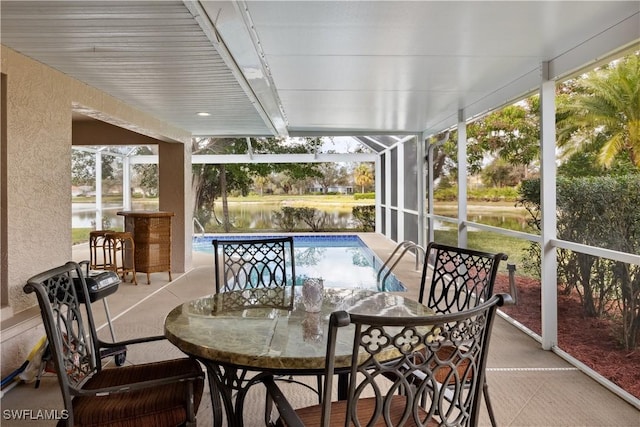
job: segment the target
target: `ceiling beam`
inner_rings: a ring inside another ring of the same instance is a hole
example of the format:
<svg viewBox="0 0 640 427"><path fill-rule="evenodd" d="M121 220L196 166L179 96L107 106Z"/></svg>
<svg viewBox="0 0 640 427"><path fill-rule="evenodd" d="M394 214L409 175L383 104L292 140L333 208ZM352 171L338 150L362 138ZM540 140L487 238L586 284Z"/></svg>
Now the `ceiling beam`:
<svg viewBox="0 0 640 427"><path fill-rule="evenodd" d="M251 156L248 154L206 155L192 155L192 164L241 164L245 163L249 164L254 163L329 163L352 162L376 162L378 155L371 153L326 153L312 154L254 154ZM131 164L153 164L158 162L158 156L154 155L140 155L131 157Z"/></svg>
<svg viewBox="0 0 640 427"><path fill-rule="evenodd" d="M121 127L97 120L72 120L72 145L97 146L124 145L156 145L161 141L157 139L128 130Z"/></svg>
<svg viewBox="0 0 640 427"><path fill-rule="evenodd" d="M269 129L277 136L288 137L287 120L268 68L264 60L264 56L259 50L259 43L253 30L248 27L246 6L235 2L223 1L209 1L205 2L184 0L184 4L189 10L249 98Z"/></svg>

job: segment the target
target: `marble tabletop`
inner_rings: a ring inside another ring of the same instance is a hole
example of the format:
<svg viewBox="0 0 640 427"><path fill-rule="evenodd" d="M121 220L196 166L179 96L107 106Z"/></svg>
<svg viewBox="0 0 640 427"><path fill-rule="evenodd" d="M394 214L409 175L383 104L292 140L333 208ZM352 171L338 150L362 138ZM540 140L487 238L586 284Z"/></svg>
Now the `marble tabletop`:
<svg viewBox="0 0 640 427"><path fill-rule="evenodd" d="M203 360L249 369L278 372L308 372L324 370L327 340L328 320L332 312L342 310L352 313L371 315L398 316L423 316L432 314L431 310L415 301L395 294L357 289L346 289L330 288L325 289L320 313L306 312L299 287L295 287L295 294L291 295L291 287L285 290L265 289L227 292L202 297L179 305L168 314L165 320L165 334L170 341L184 352ZM349 367L353 342L353 330L351 326L339 330L336 351L336 368Z"/></svg>

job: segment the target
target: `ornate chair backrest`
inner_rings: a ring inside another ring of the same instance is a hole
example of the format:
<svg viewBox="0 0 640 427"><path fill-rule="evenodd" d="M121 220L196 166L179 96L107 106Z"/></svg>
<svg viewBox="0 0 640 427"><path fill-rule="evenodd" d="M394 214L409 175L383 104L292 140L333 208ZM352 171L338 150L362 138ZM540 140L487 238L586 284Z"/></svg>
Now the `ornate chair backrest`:
<svg viewBox="0 0 640 427"><path fill-rule="evenodd" d="M327 359L323 405L322 426L328 426L331 412L331 390L334 371L336 340L341 328L350 325L354 328L354 337L346 409L347 425L383 425L390 427L405 425L417 425L476 426L478 421L478 412L484 377L490 335L496 308L511 297L501 294L472 309L452 314L421 317L393 317L369 316L336 312L331 315L328 340ZM454 349L446 358L438 357L438 350L445 346ZM462 376L457 368L461 366L466 366ZM373 403L365 398L373 396Z"/></svg>
<svg viewBox="0 0 640 427"><path fill-rule="evenodd" d="M213 240L216 284L216 291L221 292L261 288L284 288L295 285L295 270L293 241L292 237L279 238L252 239L240 240Z"/></svg>
<svg viewBox="0 0 640 427"><path fill-rule="evenodd" d="M500 261L509 258L503 253L489 253L439 244L431 242L427 247L421 282L419 301L438 313L444 314L469 309L489 299L493 294L493 290ZM427 282L430 278L429 288L426 303L424 300ZM428 266L433 259L433 270Z"/></svg>
<svg viewBox="0 0 640 427"><path fill-rule="evenodd" d="M94 322L90 308L85 307L80 301L90 301L86 285L80 266L74 262L69 262L64 265L44 272L29 279L24 288L25 293L36 293L49 345L62 391L65 407L71 410L71 400L72 390L80 389L85 380L95 372L101 369L100 358L96 356L97 343ZM80 278L82 284L81 289L76 289L73 278ZM78 292L82 292L84 297L78 298Z"/></svg>

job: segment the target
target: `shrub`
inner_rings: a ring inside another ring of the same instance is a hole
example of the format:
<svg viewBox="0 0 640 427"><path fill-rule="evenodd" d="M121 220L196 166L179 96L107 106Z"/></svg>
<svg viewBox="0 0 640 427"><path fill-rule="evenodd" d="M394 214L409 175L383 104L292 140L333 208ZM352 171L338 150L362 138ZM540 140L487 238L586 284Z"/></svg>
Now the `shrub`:
<svg viewBox="0 0 640 427"><path fill-rule="evenodd" d="M283 207L278 211L274 211L272 214L272 220L274 224L285 231L291 232L295 230L297 223L297 216L294 207Z"/></svg>
<svg viewBox="0 0 640 427"><path fill-rule="evenodd" d="M308 207L302 207L300 208L295 208L295 215L297 219L303 222L309 226L311 230L315 232L322 231L326 221L326 217L325 213L318 210L314 208Z"/></svg>
<svg viewBox="0 0 640 427"><path fill-rule="evenodd" d="M640 178L636 175L613 177L559 178L557 182L557 235L560 239L591 246L602 247L628 253L640 253ZM564 287L563 292L576 291L580 297L585 314L589 316L620 316L622 325L620 333L625 348L631 350L636 348L640 339L640 266L623 263L563 249L558 249L558 278ZM522 182L518 203L525 207L531 216L530 223L540 229L540 184L538 179ZM529 253L534 256L533 262L540 264L540 245L533 244Z"/></svg>
<svg viewBox="0 0 640 427"><path fill-rule="evenodd" d="M375 205L368 205L364 206L357 206L352 208L352 214L355 221L359 223L359 228L366 232L375 231Z"/></svg>
<svg viewBox="0 0 640 427"><path fill-rule="evenodd" d="M272 214L272 220L274 224L283 230L290 232L295 231L300 222L302 222L309 226L313 232L322 231L326 222L326 214L314 208L308 207L283 207L278 211L274 211Z"/></svg>
<svg viewBox="0 0 640 427"><path fill-rule="evenodd" d="M354 194L354 200L374 199L375 199L375 194L374 192L371 192L367 193L358 193Z"/></svg>

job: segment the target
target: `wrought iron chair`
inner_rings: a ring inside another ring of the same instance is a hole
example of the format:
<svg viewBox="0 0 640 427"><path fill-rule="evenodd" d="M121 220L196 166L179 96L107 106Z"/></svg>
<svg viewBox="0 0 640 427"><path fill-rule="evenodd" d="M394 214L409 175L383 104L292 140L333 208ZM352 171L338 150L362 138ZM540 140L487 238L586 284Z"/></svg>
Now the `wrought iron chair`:
<svg viewBox="0 0 640 427"><path fill-rule="evenodd" d="M432 242L427 247L421 282L419 301L432 309L438 314L447 314L469 309L489 299L493 294L493 290L500 261L508 259L507 255L503 253L489 253L445 245ZM492 426L496 426L495 417L491 403L486 380L483 385L483 395ZM443 357L454 350L445 346L439 350L439 355ZM460 376L467 367L461 366ZM433 268L428 267L432 261Z"/></svg>
<svg viewBox="0 0 640 427"><path fill-rule="evenodd" d="M256 238L237 240L213 239L216 293L238 290L246 291L242 294L254 300L253 290L263 288L289 289L286 293L268 294L261 294L260 304L268 303L277 306L283 304L293 306L295 299L295 268L293 236L272 238ZM292 376L278 377L279 381L298 384L312 390L317 393L320 400L322 392L322 377L317 375L317 390L303 382L295 380ZM269 294L275 296L275 300L265 300ZM287 299L281 300L281 295L286 295Z"/></svg>
<svg viewBox="0 0 640 427"><path fill-rule="evenodd" d="M109 369L103 369L100 354L101 348L112 348L164 339L164 335L110 343L102 342L97 336L90 304L82 304L80 300L91 301L80 265L70 261L64 265L44 272L29 279L24 288L25 293L36 293L68 417L60 425L79 426L106 426L147 425L159 426L196 425L195 415L201 399L204 383L204 374L198 362L189 358L176 359ZM74 278L80 278L81 287L74 285Z"/></svg>
<svg viewBox="0 0 640 427"><path fill-rule="evenodd" d="M212 242L214 247L214 253L216 292L262 288L280 288L293 287L295 283L295 267L292 236L291 237L274 238L235 240L214 239Z"/></svg>
<svg viewBox="0 0 640 427"><path fill-rule="evenodd" d="M509 294L500 294L471 309L450 314L421 317L396 317L368 316L336 312L331 314L326 359L324 395L322 404L294 410L270 376L264 380L268 395L272 398L280 416L276 424L292 427L306 426L321 427L353 425L394 427L399 426L476 426L478 421L480 394L484 379L487 353L496 308L510 299ZM335 370L335 351L337 338L342 328L352 325L354 334L347 400L332 402L332 383ZM445 358L440 358L439 350L445 346L455 349ZM442 387L443 381L438 377L443 377L448 387ZM422 380L416 382L418 372ZM463 365L463 375L458 374Z"/></svg>

